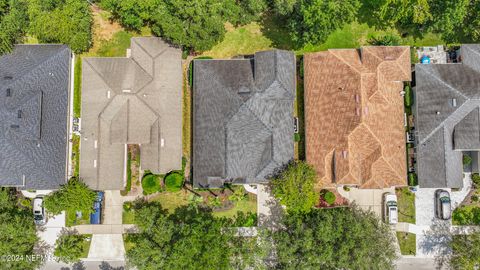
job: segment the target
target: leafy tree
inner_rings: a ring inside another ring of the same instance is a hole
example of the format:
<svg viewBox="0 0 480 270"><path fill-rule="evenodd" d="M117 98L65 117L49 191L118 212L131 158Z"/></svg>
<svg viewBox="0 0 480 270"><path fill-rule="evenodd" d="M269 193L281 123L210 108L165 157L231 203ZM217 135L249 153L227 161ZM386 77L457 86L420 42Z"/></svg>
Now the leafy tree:
<svg viewBox="0 0 480 270"><path fill-rule="evenodd" d="M386 33L384 34L375 34L370 36L368 40L368 44L375 46L396 46L400 44L400 37L394 34L390 33Z"/></svg>
<svg viewBox="0 0 480 270"><path fill-rule="evenodd" d="M355 208L334 208L332 209L315 209L306 214L288 214L283 217L283 229L271 233L277 256L278 269L394 269L393 262L396 257L393 244L394 240L389 227L378 219L374 213L365 211Z"/></svg>
<svg viewBox="0 0 480 270"><path fill-rule="evenodd" d="M37 236L32 213L28 208L20 207L16 205L16 200L12 189L0 188L0 264L3 269L23 269L27 270L32 269L36 269L40 265L40 261L36 260L32 262L25 260L4 260L2 256L7 255L26 255L39 254L36 248L36 244L39 240Z"/></svg>
<svg viewBox="0 0 480 270"><path fill-rule="evenodd" d="M186 48L193 49L200 51L204 51L209 49L223 39L225 33L223 11L224 4L219 0L199 0L195 1L183 0L163 0L163 3L157 8L152 16L152 23L151 28L153 33L175 44L185 46Z"/></svg>
<svg viewBox="0 0 480 270"><path fill-rule="evenodd" d="M144 203L136 209L136 219L141 233L128 235L129 241L135 244L133 248L127 251L127 260L139 269L149 270L158 269L230 269L234 267L238 269L245 269L245 267L236 267L241 264L257 262L255 250L258 246L247 239L235 237L233 230L228 229L234 221L224 218L217 218L213 216L211 210L207 208L201 208L190 205L177 208L173 213L169 214L157 203Z"/></svg>
<svg viewBox="0 0 480 270"><path fill-rule="evenodd" d="M479 231L469 235L454 235L450 244L452 250L452 254L450 260L451 269L468 270L478 269L480 265L480 235Z"/></svg>
<svg viewBox="0 0 480 270"><path fill-rule="evenodd" d="M87 186L87 185L76 178L72 178L58 190L52 193L45 197L44 202L44 206L51 214L56 215L60 214L63 211L67 211L71 212L80 211L85 215L87 215L93 212L93 204L97 197L97 194Z"/></svg>
<svg viewBox="0 0 480 270"><path fill-rule="evenodd" d="M86 248L85 244L87 236L83 235L79 235L76 231L66 231L62 233L56 241L55 246L54 255L62 261L66 263L71 263L78 262L85 252L84 248Z"/></svg>
<svg viewBox="0 0 480 270"><path fill-rule="evenodd" d="M297 2L297 0L273 0L274 11L281 15L287 15L292 13L295 5Z"/></svg>
<svg viewBox="0 0 480 270"><path fill-rule="evenodd" d="M43 5L43 0L30 0L29 14L31 23L29 31L43 43L59 43L68 44L72 50L78 53L86 51L91 47L92 39L91 27L93 22L92 15L87 1L77 0L66 0L62 1L56 0L49 0L47 5Z"/></svg>
<svg viewBox="0 0 480 270"><path fill-rule="evenodd" d="M20 43L25 33L28 23L27 4L25 0L0 0L0 55L11 52L15 43Z"/></svg>
<svg viewBox="0 0 480 270"><path fill-rule="evenodd" d="M103 0L99 3L103 8L112 11L114 18L120 21L122 25L128 29L136 30L140 30L143 26L150 22L151 16L154 12L157 7L163 4L163 0L145 0L141 1L133 0Z"/></svg>
<svg viewBox="0 0 480 270"><path fill-rule="evenodd" d="M292 39L296 45L300 47L306 44L316 44L322 42L335 30L342 27L346 24L352 22L355 18L360 7L360 3L359 0L298 0L294 5L293 11L285 17L290 33Z"/></svg>
<svg viewBox="0 0 480 270"><path fill-rule="evenodd" d="M223 9L222 13L224 14L224 20L236 25L242 25L247 24L253 21L260 19L261 14L267 9L267 4L265 0L225 0Z"/></svg>
<svg viewBox="0 0 480 270"><path fill-rule="evenodd" d="M286 205L288 211L292 213L309 212L318 200L318 195L314 190L314 185L316 181L316 172L311 166L304 162L300 161L290 163L276 178L271 180L272 191L275 197L279 199L282 204Z"/></svg>

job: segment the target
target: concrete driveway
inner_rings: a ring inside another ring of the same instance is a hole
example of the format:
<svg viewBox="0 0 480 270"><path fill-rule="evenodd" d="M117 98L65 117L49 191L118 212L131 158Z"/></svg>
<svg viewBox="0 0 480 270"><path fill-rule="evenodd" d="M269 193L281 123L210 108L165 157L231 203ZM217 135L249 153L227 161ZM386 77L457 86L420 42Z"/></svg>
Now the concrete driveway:
<svg viewBox="0 0 480 270"><path fill-rule="evenodd" d="M43 241L51 247L50 251L54 252L53 251L53 248L58 237L65 225L65 212L60 213L62 214L52 217L48 218L47 223L46 225L42 226L44 228L39 228L39 230L37 230L37 234L40 238ZM33 220L33 215L32 218Z"/></svg>
<svg viewBox="0 0 480 270"><path fill-rule="evenodd" d="M383 197L383 193L395 193L394 187L381 189L365 189L351 188L348 192L343 190L343 186L336 189L340 194L351 202L354 203L364 210L369 210L374 212L380 217L382 217Z"/></svg>
<svg viewBox="0 0 480 270"><path fill-rule="evenodd" d="M120 261L124 260L125 252L123 238L122 234L93 234L90 246L88 257L83 261Z"/></svg>

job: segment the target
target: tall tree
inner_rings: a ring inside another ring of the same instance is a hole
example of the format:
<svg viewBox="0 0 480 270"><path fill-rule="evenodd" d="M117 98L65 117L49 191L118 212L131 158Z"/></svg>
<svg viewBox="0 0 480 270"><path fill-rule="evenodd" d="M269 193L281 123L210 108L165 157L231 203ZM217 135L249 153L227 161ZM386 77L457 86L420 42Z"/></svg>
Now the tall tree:
<svg viewBox="0 0 480 270"><path fill-rule="evenodd" d="M469 270L478 269L480 266L480 233L478 232L469 235L457 235L453 236L450 245L452 249L452 254L451 258L450 263L453 269L464 270Z"/></svg>
<svg viewBox="0 0 480 270"><path fill-rule="evenodd" d="M355 19L360 6L359 0L299 0L294 4L292 13L287 15L286 18L291 37L298 47L308 44L317 44L324 41L330 33L338 29L351 22Z"/></svg>
<svg viewBox="0 0 480 270"><path fill-rule="evenodd" d="M17 205L13 190L4 188L0 188L0 261L1 269L23 269L27 270L32 269L36 269L40 264L40 260L28 261L27 258L21 256L31 255L35 254L35 246L39 239L37 235L31 210ZM8 256L18 255L17 259ZM23 260L18 260L18 258L23 258Z"/></svg>
<svg viewBox="0 0 480 270"><path fill-rule="evenodd" d="M85 245L87 236L78 234L78 232L74 231L63 231L62 233L56 241L55 246L54 255L62 261L66 263L72 263L80 261L80 259L85 253L85 249L87 248L86 243Z"/></svg>
<svg viewBox="0 0 480 270"><path fill-rule="evenodd" d="M159 269L231 269L236 266L240 269L245 269L246 264L250 265L256 263L256 241L236 237L233 230L227 228L233 224L231 220L214 217L210 209L206 208L201 208L191 205L178 208L171 214L162 209L161 205L157 203L147 203L135 206L135 219L140 229L140 233L128 235L128 240L134 243L133 248L127 251L127 258L130 263L140 269L148 270Z"/></svg>
<svg viewBox="0 0 480 270"><path fill-rule="evenodd" d="M51 213L55 215L59 214L63 211L68 211L73 212L78 211L82 211L83 214L87 215L93 212L93 204L97 197L97 194L87 186L87 185L76 178L72 178L58 190L46 196L44 200L44 205L47 210Z"/></svg>
<svg viewBox="0 0 480 270"><path fill-rule="evenodd" d="M394 269L393 262L396 257L393 238L390 228L376 217L374 213L360 210L356 208L334 208L332 209L316 209L307 214L285 215L283 221L283 229L272 233L272 237L278 260L278 269L303 269Z"/></svg>
<svg viewBox="0 0 480 270"><path fill-rule="evenodd" d="M12 51L14 43L20 43L26 31L28 25L27 2L23 0L0 0L0 55Z"/></svg>
<svg viewBox="0 0 480 270"><path fill-rule="evenodd" d="M58 1L54 0L48 1L46 5L43 4L43 0L31 0L29 9L30 21L30 31L34 36L38 38L41 43L61 43L69 45L72 50L78 53L86 51L92 46L92 34L91 29L93 20L90 8L87 1L79 0L70 0Z"/></svg>
<svg viewBox="0 0 480 270"><path fill-rule="evenodd" d="M319 196L314 190L314 185L316 181L316 171L309 165L302 161L297 161L289 164L278 176L271 180L272 191L275 197L279 199L281 203L287 207L287 211L294 213L306 213L312 210L313 206L318 202Z"/></svg>

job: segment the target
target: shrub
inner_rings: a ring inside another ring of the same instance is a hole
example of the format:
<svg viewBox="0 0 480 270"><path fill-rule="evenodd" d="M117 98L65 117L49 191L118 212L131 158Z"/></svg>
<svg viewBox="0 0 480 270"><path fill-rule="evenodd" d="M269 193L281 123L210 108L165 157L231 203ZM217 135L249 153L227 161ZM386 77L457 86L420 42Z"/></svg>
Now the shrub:
<svg viewBox="0 0 480 270"><path fill-rule="evenodd" d="M300 134L299 133L295 133L294 136L294 141L296 142L300 142L301 140Z"/></svg>
<svg viewBox="0 0 480 270"><path fill-rule="evenodd" d="M416 186L418 184L417 181L417 177L415 173L414 172L410 172L409 174L408 172L408 185L411 186Z"/></svg>
<svg viewBox="0 0 480 270"><path fill-rule="evenodd" d="M57 257L62 261L68 263L72 263L80 261L80 259L85 253L85 247L86 249L85 243L87 236L74 233L68 232L61 235L56 241L55 247L54 254Z"/></svg>
<svg viewBox="0 0 480 270"><path fill-rule="evenodd" d="M63 211L73 212L80 211L87 215L93 212L93 205L97 197L97 193L89 188L86 184L76 178L72 178L58 190L46 196L44 200L44 206L51 214L56 215L60 214Z"/></svg>
<svg viewBox="0 0 480 270"><path fill-rule="evenodd" d="M234 220L234 225L232 226L239 227L248 227L257 226L257 215L256 213L248 212L247 213L238 211L235 216L233 220Z"/></svg>
<svg viewBox="0 0 480 270"><path fill-rule="evenodd" d="M452 218L454 222L454 224L459 225L480 225L480 208L475 206L461 206L453 211Z"/></svg>
<svg viewBox="0 0 480 270"><path fill-rule="evenodd" d="M378 34L370 35L368 41L367 41L370 45L377 46L395 46L399 45L400 41L401 38L397 35L393 33L386 33L384 34Z"/></svg>
<svg viewBox="0 0 480 270"><path fill-rule="evenodd" d="M412 92L411 87L407 85L404 89L405 93L404 98L404 105L407 107L411 107L413 104L413 96Z"/></svg>
<svg viewBox="0 0 480 270"><path fill-rule="evenodd" d="M183 185L184 177L180 174L176 172L171 172L173 173L169 173L165 178L165 186L167 191L173 192L180 191Z"/></svg>
<svg viewBox="0 0 480 270"><path fill-rule="evenodd" d="M22 198L20 201L20 205L27 208L32 208L32 204L30 199L26 198Z"/></svg>
<svg viewBox="0 0 480 270"><path fill-rule="evenodd" d="M474 202L478 202L479 198L478 195L472 195L471 197L471 201Z"/></svg>
<svg viewBox="0 0 480 270"><path fill-rule="evenodd" d="M158 192L161 190L160 181L158 176L153 174L148 174L144 176L142 180L142 186L144 194L146 195Z"/></svg>
<svg viewBox="0 0 480 270"><path fill-rule="evenodd" d="M324 192L322 192L322 197L325 201L326 202L331 205L332 204L335 202L336 198L335 194L334 193L330 191L324 190Z"/></svg>
<svg viewBox="0 0 480 270"><path fill-rule="evenodd" d="M472 158L468 155L463 155L463 165L466 166L471 164L472 162Z"/></svg>
<svg viewBox="0 0 480 270"><path fill-rule="evenodd" d="M472 175L472 179L473 183L477 186L480 186L480 177L479 173L473 173Z"/></svg>
<svg viewBox="0 0 480 270"><path fill-rule="evenodd" d="M348 186L343 186L343 190L348 192L349 190L350 192L350 187Z"/></svg>

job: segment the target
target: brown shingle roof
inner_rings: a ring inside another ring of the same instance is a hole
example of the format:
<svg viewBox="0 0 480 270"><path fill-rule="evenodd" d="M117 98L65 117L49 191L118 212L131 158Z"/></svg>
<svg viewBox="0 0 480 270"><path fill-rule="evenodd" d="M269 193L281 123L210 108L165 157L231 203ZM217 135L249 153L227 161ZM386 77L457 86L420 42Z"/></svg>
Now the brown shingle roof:
<svg viewBox="0 0 480 270"><path fill-rule="evenodd" d="M357 185L362 188L381 188L406 184L406 164L403 98L400 94L403 87L402 81L411 81L409 47L364 47L360 50L349 49L333 50L305 55L305 106L306 128L306 160L315 167L320 177L319 185L332 186L336 184L344 184Z"/></svg>

